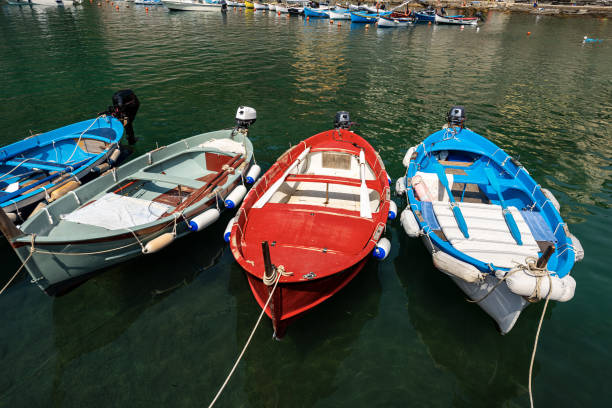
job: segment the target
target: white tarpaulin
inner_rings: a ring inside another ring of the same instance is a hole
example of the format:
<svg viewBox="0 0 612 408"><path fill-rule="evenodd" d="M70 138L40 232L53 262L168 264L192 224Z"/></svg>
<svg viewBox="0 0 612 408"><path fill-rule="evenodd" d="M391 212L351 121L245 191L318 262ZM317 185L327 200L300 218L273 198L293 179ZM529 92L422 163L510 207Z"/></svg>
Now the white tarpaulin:
<svg viewBox="0 0 612 408"><path fill-rule="evenodd" d="M123 196L112 193L108 193L87 206L78 209L68 214L61 216L64 220L77 223L97 226L110 230L124 229L148 223L158 219L171 207L163 204L131 197Z"/></svg>
<svg viewBox="0 0 612 408"><path fill-rule="evenodd" d="M211 139L199 145L198 147L207 148L214 148L224 152L232 153L237 154L245 154L245 148L244 144L230 139Z"/></svg>

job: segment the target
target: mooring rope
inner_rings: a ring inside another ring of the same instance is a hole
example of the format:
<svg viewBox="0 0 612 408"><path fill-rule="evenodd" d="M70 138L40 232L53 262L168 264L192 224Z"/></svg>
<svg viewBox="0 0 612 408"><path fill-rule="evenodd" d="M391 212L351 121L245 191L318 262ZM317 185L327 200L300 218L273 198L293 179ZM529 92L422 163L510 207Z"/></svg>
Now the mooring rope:
<svg viewBox="0 0 612 408"><path fill-rule="evenodd" d="M225 380L212 401L208 407L208 408L212 408L220 396L229 381L247 349L262 319L275 291L281 276L289 276L293 274L292 272L285 272L284 268L281 264L278 268L274 268L275 273L272 275L274 280L274 285L264 306L242 350ZM265 272L264 274L264 283L266 282Z"/></svg>
<svg viewBox="0 0 612 408"><path fill-rule="evenodd" d="M547 277L549 281L549 286L541 316L539 322L535 338L530 362L528 378L528 388L530 403L530 408L534 407L532 392L532 380L533 366L542 325L545 314L552 292L552 279L548 270L544 267L537 267L537 258L533 257L527 257L524 264L519 264L506 273L503 278L499 280L489 292L481 298L477 300L465 299L471 303L479 303L485 299L496 290L498 286L502 284L505 280L513 274L519 271L523 271L527 274L536 278L536 285L533 293L527 300L530 302L535 302L541 299L541 283L543 278ZM496 270L489 266L493 272Z"/></svg>
<svg viewBox="0 0 612 408"><path fill-rule="evenodd" d="M29 255L28 256L22 263L22 264L17 270L15 273L4 286L0 290L0 296L12 282L18 275L25 266L34 253L34 247L33 245L35 237L35 234L32 234L31 239L32 246L31 246Z"/></svg>

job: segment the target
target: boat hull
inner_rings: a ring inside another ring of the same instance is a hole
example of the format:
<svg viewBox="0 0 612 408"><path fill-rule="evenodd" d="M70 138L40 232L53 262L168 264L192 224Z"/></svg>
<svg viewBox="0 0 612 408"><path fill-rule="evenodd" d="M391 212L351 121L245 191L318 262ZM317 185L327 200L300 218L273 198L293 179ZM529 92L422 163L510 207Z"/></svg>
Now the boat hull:
<svg viewBox="0 0 612 408"><path fill-rule="evenodd" d="M367 257L353 266L332 276L303 283L280 283L274 291L268 307L265 311L272 322L275 335L278 339L283 337L289 324L305 312L320 304L331 297L347 285L363 268L367 262ZM268 286L260 279L251 274L247 274L247 278L253 294L259 306L263 309L270 295L273 286Z"/></svg>
<svg viewBox="0 0 612 408"><path fill-rule="evenodd" d="M326 8L325 10L321 9L313 9L305 6L303 11L305 17L314 18L329 18L328 10Z"/></svg>

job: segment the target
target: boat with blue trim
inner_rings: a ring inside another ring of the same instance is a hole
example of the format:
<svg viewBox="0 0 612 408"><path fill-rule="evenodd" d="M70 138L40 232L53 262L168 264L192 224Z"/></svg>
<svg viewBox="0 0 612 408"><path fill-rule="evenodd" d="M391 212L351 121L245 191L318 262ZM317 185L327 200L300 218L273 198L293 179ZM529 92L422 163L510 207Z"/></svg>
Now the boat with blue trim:
<svg viewBox="0 0 612 408"><path fill-rule="evenodd" d="M214 11L227 9L227 2L224 0L163 0L163 4L170 10L181 11Z"/></svg>
<svg viewBox="0 0 612 408"><path fill-rule="evenodd" d="M352 23L375 24L380 16L385 16L391 14L390 10L386 12L372 13L355 11L351 11L350 14Z"/></svg>
<svg viewBox="0 0 612 408"><path fill-rule="evenodd" d="M316 18L329 18L329 8L325 6L321 6L317 8L309 7L304 7L303 12L305 17Z"/></svg>
<svg viewBox="0 0 612 408"><path fill-rule="evenodd" d="M30 136L24 139L0 148L0 206L14 222L23 222L32 206L42 201L51 202L62 194L80 185L83 178L102 173L114 165L120 156L119 143L124 133L124 122L126 132L134 142L132 124L139 106L139 101L131 90L116 92L113 98L114 107L94 118L69 125L44 133Z"/></svg>
<svg viewBox="0 0 612 408"><path fill-rule="evenodd" d="M465 127L465 112L462 106L452 107L447 117L448 123L443 129L433 133L421 143L409 149L403 161L408 171L396 184L397 193L406 194L409 206L402 212L400 219L406 233L412 237L421 237L432 255L435 266L450 277L465 293L496 321L502 334L509 332L516 322L522 310L531 302L547 299L565 302L574 296L576 283L570 272L575 262L583 258L584 252L578 239L573 235L559 213L559 205L553 194L539 185L519 162L490 141Z"/></svg>

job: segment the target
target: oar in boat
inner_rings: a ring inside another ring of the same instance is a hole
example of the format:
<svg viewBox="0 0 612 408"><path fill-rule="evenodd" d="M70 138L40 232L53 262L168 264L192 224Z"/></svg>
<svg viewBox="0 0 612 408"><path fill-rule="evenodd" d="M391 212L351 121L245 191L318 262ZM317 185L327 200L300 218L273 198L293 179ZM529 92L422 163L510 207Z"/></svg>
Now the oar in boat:
<svg viewBox="0 0 612 408"><path fill-rule="evenodd" d="M269 200L282 184L287 177L299 164L310 151L310 147L305 149L277 181L265 192L253 206L252 208L262 208Z"/></svg>
<svg viewBox="0 0 612 408"><path fill-rule="evenodd" d="M448 183L448 180L445 173L444 168L441 164L437 163L434 166L440 181L445 188L448 194L451 207L459 228L465 237L465 238L469 238L468 228L460 208L457 204L454 198L451 190Z"/></svg>
<svg viewBox="0 0 612 408"><path fill-rule="evenodd" d="M499 183L492 169L487 167L484 170L488 180L490 184L495 191L499 199L503 214L509 229L513 237L518 244L519 245L523 245L521 235L515 220L512 214L505 204L501 191Z"/></svg>
<svg viewBox="0 0 612 408"><path fill-rule="evenodd" d="M360 169L361 180L360 193L360 216L364 218L372 218L368 189L366 184L365 175L365 154L363 149L361 149L359 157Z"/></svg>
<svg viewBox="0 0 612 408"><path fill-rule="evenodd" d="M175 208L174 212L180 211L188 207L199 200L203 196L204 196L214 189L228 172L230 171L230 168L239 167L236 165L241 162L240 158L243 156L241 154L237 154L228 162L226 167L218 172L212 180L192 193L190 195L186 200Z"/></svg>

